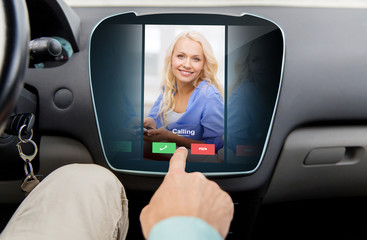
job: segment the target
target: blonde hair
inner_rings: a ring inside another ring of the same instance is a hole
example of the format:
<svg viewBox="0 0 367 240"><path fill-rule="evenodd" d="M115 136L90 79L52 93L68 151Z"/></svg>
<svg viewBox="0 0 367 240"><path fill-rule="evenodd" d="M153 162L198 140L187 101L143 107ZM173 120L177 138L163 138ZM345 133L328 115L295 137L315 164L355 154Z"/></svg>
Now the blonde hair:
<svg viewBox="0 0 367 240"><path fill-rule="evenodd" d="M172 67L171 62L173 52L176 45L179 40L186 38L199 43L201 45L204 55L204 65L202 70L197 79L193 80L193 85L196 89L200 82L204 80L216 87L223 97L223 89L221 85L217 76L218 67L218 63L214 55L211 45L203 35L197 32L193 31L186 31L188 32L183 32L177 36L171 45L167 48L166 55L164 61L164 74L162 83L163 97L161 104L160 110L158 114L162 121L163 126L166 127L168 124L167 115L175 106L174 95L177 89L176 79L172 71Z"/></svg>

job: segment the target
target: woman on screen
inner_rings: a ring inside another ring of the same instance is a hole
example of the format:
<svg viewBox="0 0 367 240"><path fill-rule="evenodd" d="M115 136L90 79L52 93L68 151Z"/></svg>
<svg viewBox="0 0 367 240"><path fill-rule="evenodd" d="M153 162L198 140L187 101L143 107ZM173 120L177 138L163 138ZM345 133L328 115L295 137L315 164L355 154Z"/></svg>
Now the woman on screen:
<svg viewBox="0 0 367 240"><path fill-rule="evenodd" d="M218 65L209 42L198 32L189 31L179 34L173 43L167 50L165 61L164 76L161 89L163 91L155 102L148 115L144 120L144 128L149 129L145 134L145 140L156 142L175 142L177 147L182 146L190 148L192 143L198 143L215 144L215 152L223 147L224 123L224 115L223 92L217 77L217 73Z"/></svg>

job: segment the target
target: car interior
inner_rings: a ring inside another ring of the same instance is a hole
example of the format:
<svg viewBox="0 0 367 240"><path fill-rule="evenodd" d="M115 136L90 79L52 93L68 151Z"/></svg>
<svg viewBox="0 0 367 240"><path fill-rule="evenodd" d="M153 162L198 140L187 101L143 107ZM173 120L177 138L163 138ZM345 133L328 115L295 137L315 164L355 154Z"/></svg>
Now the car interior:
<svg viewBox="0 0 367 240"><path fill-rule="evenodd" d="M168 168L168 161L177 146L175 142L160 142L149 140L143 121L153 110L162 88L161 72L167 47L180 32L195 31L204 34L212 47L218 62L218 77L223 88L220 127L211 132L220 135L215 141L204 144L191 144L186 167L187 172L201 172L216 183L232 197L236 209L227 239L263 239L271 237L286 239L307 238L366 239L367 189L367 93L367 6L361 4L317 6L256 4L250 5L236 3L220 6L164 6L152 4L148 6L91 5L73 6L61 0L3 0L0 4L0 166L0 232L25 197L23 183L31 173L41 181L57 168L72 163L97 164L111 170L124 185L129 201L129 230L127 239L143 239L138 215L161 183ZM204 131L183 125L172 128L173 133L190 138ZM202 121L205 126L212 124L213 117ZM206 111L197 118L204 119Z"/></svg>

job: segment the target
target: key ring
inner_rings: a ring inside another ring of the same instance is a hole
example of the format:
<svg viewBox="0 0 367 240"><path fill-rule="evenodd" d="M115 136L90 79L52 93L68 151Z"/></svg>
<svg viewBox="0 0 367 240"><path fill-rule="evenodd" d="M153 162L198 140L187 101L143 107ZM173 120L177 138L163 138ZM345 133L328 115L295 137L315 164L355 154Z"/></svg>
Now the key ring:
<svg viewBox="0 0 367 240"><path fill-rule="evenodd" d="M28 161L24 163L24 169L26 177L27 178L29 179L31 177L33 180L35 176L34 177L34 172L33 167L30 161ZM29 172L28 170L29 168Z"/></svg>
<svg viewBox="0 0 367 240"><path fill-rule="evenodd" d="M33 140L29 139L25 142L26 143L30 142L34 147L34 153L32 155L28 155L24 154L21 146L22 141L24 143L23 141L22 140L16 144L17 147L19 152L19 156L26 162L30 162L34 159L38 152L38 148L36 144Z"/></svg>
<svg viewBox="0 0 367 240"><path fill-rule="evenodd" d="M25 127L27 127L27 125L23 124L25 125L22 125L18 133L18 137L21 142L26 143L30 141L31 141L31 140L33 137L33 127L31 130L31 134L29 138L27 139L23 139L21 135L22 132Z"/></svg>

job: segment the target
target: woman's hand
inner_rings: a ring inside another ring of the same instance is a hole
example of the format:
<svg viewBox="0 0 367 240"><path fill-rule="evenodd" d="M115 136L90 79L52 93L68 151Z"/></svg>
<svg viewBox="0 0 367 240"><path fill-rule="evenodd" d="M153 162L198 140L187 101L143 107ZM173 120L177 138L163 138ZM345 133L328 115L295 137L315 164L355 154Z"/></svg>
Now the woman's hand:
<svg viewBox="0 0 367 240"><path fill-rule="evenodd" d="M144 118L143 126L146 127L155 129L156 127L156 123L153 118L147 117L148 118Z"/></svg>
<svg viewBox="0 0 367 240"><path fill-rule="evenodd" d="M163 128L158 128L160 129L152 129L148 130L147 134L146 135L148 140L152 141L153 142L157 142L168 141L172 140L174 136L176 136L177 135L168 130Z"/></svg>

